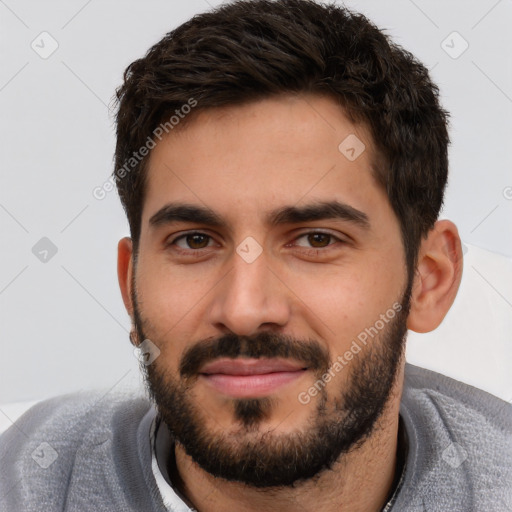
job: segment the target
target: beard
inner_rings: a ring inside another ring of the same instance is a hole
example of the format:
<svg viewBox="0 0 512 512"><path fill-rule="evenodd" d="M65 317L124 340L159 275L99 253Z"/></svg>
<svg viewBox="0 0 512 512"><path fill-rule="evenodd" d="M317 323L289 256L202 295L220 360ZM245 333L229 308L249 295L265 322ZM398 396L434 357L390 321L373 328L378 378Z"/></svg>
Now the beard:
<svg viewBox="0 0 512 512"><path fill-rule="evenodd" d="M410 304L410 284L399 303L403 306L395 316L352 360L342 372L350 371L348 379L336 389L336 375L331 379L329 395L325 386L321 387L315 401L310 401L312 412L305 425L300 425L295 432L276 432L272 429L260 429L261 423L271 418L272 411L279 406L279 398L269 397L231 400L235 429L225 431L208 428L208 416L194 398L193 387L199 376L199 370L204 364L220 357L281 358L292 358L302 362L315 376L315 381L326 375L332 365L328 352L315 340L300 340L268 331L259 332L254 336L240 336L230 333L215 339L202 340L183 351L179 366L179 375L175 375L159 365L158 359L148 366L141 365L150 397L174 439L201 468L213 476L259 488L292 486L312 478L329 469L345 454L361 445L372 435L389 400L404 356L407 317ZM145 340L144 325L137 302L136 287L133 286L134 327L139 340ZM168 341L151 339L156 345L161 347Z"/></svg>

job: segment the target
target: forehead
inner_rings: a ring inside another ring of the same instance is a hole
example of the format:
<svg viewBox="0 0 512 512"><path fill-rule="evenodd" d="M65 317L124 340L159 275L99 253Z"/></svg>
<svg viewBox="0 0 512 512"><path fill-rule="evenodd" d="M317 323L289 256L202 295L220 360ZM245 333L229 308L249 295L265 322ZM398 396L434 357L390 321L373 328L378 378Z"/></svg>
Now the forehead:
<svg viewBox="0 0 512 512"><path fill-rule="evenodd" d="M374 178L372 167L374 159L373 143L366 129L349 121L342 109L332 98L313 95L307 96L290 95L271 98L246 104L200 111L182 127L164 137L152 151L149 162L144 206L142 220L143 230L148 226L150 217L168 202L178 201L205 206L233 221L268 218L268 213L283 205L293 205L305 202L336 200L362 211L375 209L376 202L387 203L387 197Z"/></svg>

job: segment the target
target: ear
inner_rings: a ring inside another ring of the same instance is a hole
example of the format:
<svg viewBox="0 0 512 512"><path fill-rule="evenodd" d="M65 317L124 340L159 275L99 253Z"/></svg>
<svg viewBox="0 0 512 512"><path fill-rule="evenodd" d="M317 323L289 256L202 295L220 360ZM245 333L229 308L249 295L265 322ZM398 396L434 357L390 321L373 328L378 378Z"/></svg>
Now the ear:
<svg viewBox="0 0 512 512"><path fill-rule="evenodd" d="M419 251L417 267L412 290L411 307L407 325L408 329L421 333L429 332L438 327L452 305L458 290L462 276L463 260L461 241L456 227L451 221L443 220L437 222L426 238L422 240Z"/></svg>
<svg viewBox="0 0 512 512"><path fill-rule="evenodd" d="M134 319L133 314L133 308L131 291L132 283L132 276L133 268L132 255L133 247L131 238L125 237L118 242L118 251L117 270L120 289L125 307L133 322Z"/></svg>

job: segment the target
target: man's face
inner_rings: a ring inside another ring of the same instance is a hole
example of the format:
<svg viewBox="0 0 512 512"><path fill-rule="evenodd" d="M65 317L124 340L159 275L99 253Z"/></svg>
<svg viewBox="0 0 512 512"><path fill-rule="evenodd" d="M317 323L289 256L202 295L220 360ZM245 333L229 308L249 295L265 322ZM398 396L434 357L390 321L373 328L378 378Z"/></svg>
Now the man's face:
<svg viewBox="0 0 512 512"><path fill-rule="evenodd" d="M172 132L151 151L142 221L142 230L132 292L136 330L140 341L148 338L161 352L147 368L148 386L161 415L187 453L206 470L218 476L259 486L288 485L299 479L311 477L371 433L389 398L401 362L407 306L406 270L399 225L384 192L371 176L372 147L366 130L350 123L334 100L312 95L301 98L286 96L234 107L203 111L182 130Z"/></svg>

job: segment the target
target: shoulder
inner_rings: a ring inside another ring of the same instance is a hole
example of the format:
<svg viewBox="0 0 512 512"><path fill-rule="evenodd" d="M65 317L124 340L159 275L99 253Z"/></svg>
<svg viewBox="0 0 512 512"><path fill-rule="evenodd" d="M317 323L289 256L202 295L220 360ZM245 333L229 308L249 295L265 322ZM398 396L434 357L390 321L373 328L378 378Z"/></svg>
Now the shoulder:
<svg viewBox="0 0 512 512"><path fill-rule="evenodd" d="M135 444L137 427L151 406L145 396L99 392L81 392L61 396L40 402L31 408L0 436L0 504L12 507L5 510L13 510L22 506L23 510L40 510L43 502L46 510L64 510L66 496L73 479L83 479L83 469L101 459L111 460L116 437L122 431Z"/></svg>
<svg viewBox="0 0 512 512"><path fill-rule="evenodd" d="M512 405L484 391L432 371L407 364L401 407L401 415L406 426L410 451L407 458L408 467L404 491L430 509L465 511L486 509L499 510L512 503Z"/></svg>
<svg viewBox="0 0 512 512"><path fill-rule="evenodd" d="M62 447L72 448L75 444L81 444L95 436L99 436L111 430L112 425L120 422L122 425L125 415L129 421L144 416L150 406L149 401L142 395L96 391L70 393L39 402L23 414L0 438L0 445L5 449L5 444L15 442L17 446L31 444L36 440L55 439L62 443Z"/></svg>
<svg viewBox="0 0 512 512"><path fill-rule="evenodd" d="M475 423L487 429L492 429L499 438L501 433L509 439L512 432L512 404L482 390L433 371L408 364L406 364L403 401L411 406L419 415L423 412L435 417L442 423L457 425L464 432L475 433ZM468 430L468 419L472 424Z"/></svg>

